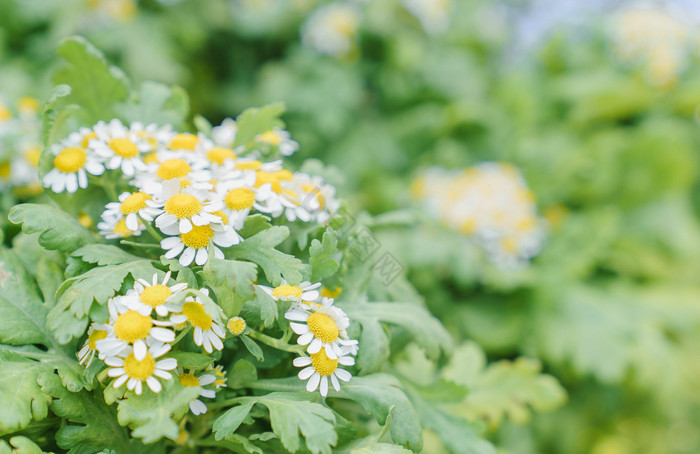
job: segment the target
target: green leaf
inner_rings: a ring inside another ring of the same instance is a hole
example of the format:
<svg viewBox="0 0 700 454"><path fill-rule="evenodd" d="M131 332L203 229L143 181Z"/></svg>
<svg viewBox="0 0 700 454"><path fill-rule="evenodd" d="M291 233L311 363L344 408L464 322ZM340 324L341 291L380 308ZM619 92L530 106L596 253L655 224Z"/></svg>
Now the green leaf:
<svg viewBox="0 0 700 454"><path fill-rule="evenodd" d="M66 98L70 95L72 90L70 86L66 85L58 85L54 87L49 98L43 106L42 117L42 139L44 144L49 145L58 142L64 135L68 119L80 108L76 105L63 107L66 102ZM40 156L39 169L39 175L41 179L52 168L54 156L49 146L45 146Z"/></svg>
<svg viewBox="0 0 700 454"><path fill-rule="evenodd" d="M339 397L353 400L357 402L381 424L385 422L392 411L392 416L390 430L392 440L414 451L422 451L422 430L417 413L408 398L402 390L401 385L395 377L385 374L373 374L365 376L354 377L347 383L343 383L339 392L333 390L329 391L329 397Z"/></svg>
<svg viewBox="0 0 700 454"><path fill-rule="evenodd" d="M430 358L437 359L441 352L449 352L452 347L452 341L449 334L439 321L435 318L423 307L413 303L400 303L381 302L377 303L342 303L338 304L352 319L362 324L363 332L368 329L368 333L360 338L360 351L358 359L358 365L363 372L378 370L387 358L388 352L386 335L379 325L380 322L399 326L407 330L412 336L414 341L423 347ZM382 348L375 348L377 344Z"/></svg>
<svg viewBox="0 0 700 454"><path fill-rule="evenodd" d="M37 344L51 345L51 338L46 328L46 319L47 309L43 304L31 277L21 264L21 262L14 252L0 247L0 310L2 322L0 326L0 342L14 345Z"/></svg>
<svg viewBox="0 0 700 454"><path fill-rule="evenodd" d="M37 264L36 279L42 293L45 304L51 306L54 302L54 295L64 280L64 273L62 267L55 261L47 257L42 257Z"/></svg>
<svg viewBox="0 0 700 454"><path fill-rule="evenodd" d="M216 419L212 429L215 435L215 439L218 440L229 439L248 415L256 401L251 400L228 410Z"/></svg>
<svg viewBox="0 0 700 454"><path fill-rule="evenodd" d="M234 148L242 145L246 145L253 140L257 135L273 129L275 127L284 127L284 123L278 118L285 111L285 107L283 103L274 103L258 108L251 108L247 109L237 117L237 131L235 141L233 145Z"/></svg>
<svg viewBox="0 0 700 454"><path fill-rule="evenodd" d="M264 357L263 352L259 345L253 340L249 337L244 334L240 336L240 338L250 353L259 361L264 361Z"/></svg>
<svg viewBox="0 0 700 454"><path fill-rule="evenodd" d="M115 246L103 244L92 244L83 247L73 252L70 256L81 258L84 262L99 265L97 266L113 265L117 265L138 260L142 260L140 257L130 254Z"/></svg>
<svg viewBox="0 0 700 454"><path fill-rule="evenodd" d="M120 117L129 122L139 121L145 124L155 123L160 125L171 124L177 129L183 126L189 110L189 100L186 92L180 86L168 86L155 82L147 81L142 84L138 93L133 93L127 102L118 104L115 108Z"/></svg>
<svg viewBox="0 0 700 454"><path fill-rule="evenodd" d="M133 430L130 436L143 439L143 443L152 443L164 437L176 440L179 433L179 428L177 422L189 409L189 403L200 395L201 388L197 386L189 387L184 387L174 378L163 383L163 390L158 393L154 393L147 389L139 397L130 392L128 398L119 401L117 410L118 424L130 426Z"/></svg>
<svg viewBox="0 0 700 454"><path fill-rule="evenodd" d="M242 398L243 404L231 409L218 418L213 427L217 441L231 436L248 414L253 404L257 403L266 406L270 413L270 420L273 431L280 440L283 446L290 452L297 452L300 448L299 433L304 437L308 450L315 454L321 453L326 454L331 454L331 447L337 444L337 435L333 427L336 421L334 413L325 406L309 401L307 393L271 393L264 396Z"/></svg>
<svg viewBox="0 0 700 454"><path fill-rule="evenodd" d="M223 260L214 258L210 258L207 262L202 271L205 284L209 286L215 293L219 304L228 318L239 315L243 305L254 297L256 287L252 284L257 278L257 267L254 263L232 260Z"/></svg>
<svg viewBox="0 0 700 454"><path fill-rule="evenodd" d="M115 408L105 404L100 391L73 393L64 388L57 376L50 374L45 374L39 377L38 382L45 393L53 397L50 408L53 413L71 424L63 424L55 434L56 443L63 449L68 449L69 454L85 454L97 452L105 447L112 449L117 452L140 453L152 452L152 448L147 448L138 441L131 438L125 428L120 426L118 422Z"/></svg>
<svg viewBox="0 0 700 454"><path fill-rule="evenodd" d="M246 302L243 311L247 319L249 314L257 314L265 327L271 327L278 316L278 306L276 301L272 297L259 287L255 287L255 293L254 298Z"/></svg>
<svg viewBox="0 0 700 454"><path fill-rule="evenodd" d="M200 370L205 368L213 363L214 358L204 354L189 352L184 352L178 351L174 352L170 351L166 356L171 357L176 359L179 366L188 369Z"/></svg>
<svg viewBox="0 0 700 454"><path fill-rule="evenodd" d="M309 250L310 256L309 262L311 266L312 272L311 278L313 282L318 282L325 278L334 274L339 269L339 263L331 257L337 253L338 237L332 229L327 228L322 237L321 241L316 239L312 240Z"/></svg>
<svg viewBox="0 0 700 454"><path fill-rule="evenodd" d="M83 335L88 322L87 317L94 302L103 305L115 294L128 274L132 275L134 279L140 278L151 280L154 273L158 273L162 278L162 272L154 268L149 260L141 259L117 265L110 265L94 268L79 276L70 279L64 283L59 290L57 305L50 312L48 318L48 328L61 343L68 343L71 339Z"/></svg>
<svg viewBox="0 0 700 454"><path fill-rule="evenodd" d="M3 408L0 414L0 433L10 433L25 427L33 420L40 420L48 416L48 406L51 401L51 397L43 392L37 383L37 379L40 374L47 371L43 364L22 357L18 355L0 350L0 399Z"/></svg>
<svg viewBox="0 0 700 454"><path fill-rule="evenodd" d="M285 226L273 226L254 235L239 244L229 248L229 254L233 257L252 261L262 268L268 280L274 286L278 286L283 278L291 285L298 285L302 280L302 272L306 272L306 268L298 258L284 253L274 248L289 236L289 228Z"/></svg>
<svg viewBox="0 0 700 454"><path fill-rule="evenodd" d="M240 388L257 380L257 369L252 363L246 360L239 360L234 364L233 368L228 375L227 387L232 388Z"/></svg>
<svg viewBox="0 0 700 454"><path fill-rule="evenodd" d="M100 241L72 216L55 207L41 204L21 204L12 208L9 215L10 221L16 224L22 224L22 229L26 234L39 233L39 244L48 250L58 250L64 252L71 252L83 246Z"/></svg>
<svg viewBox="0 0 700 454"><path fill-rule="evenodd" d="M23 436L16 436L9 439L9 443L3 440L0 440L0 454L42 454L45 452L30 439Z"/></svg>
<svg viewBox="0 0 700 454"><path fill-rule="evenodd" d="M55 84L65 84L71 86L71 92L62 98L61 102L81 106L76 113L84 124L91 126L100 120L108 121L117 117L115 106L117 102L125 100L129 92L129 85L127 77L121 70L108 64L101 52L83 38L75 36L64 39L58 46L57 51L66 64L55 73L53 80Z"/></svg>

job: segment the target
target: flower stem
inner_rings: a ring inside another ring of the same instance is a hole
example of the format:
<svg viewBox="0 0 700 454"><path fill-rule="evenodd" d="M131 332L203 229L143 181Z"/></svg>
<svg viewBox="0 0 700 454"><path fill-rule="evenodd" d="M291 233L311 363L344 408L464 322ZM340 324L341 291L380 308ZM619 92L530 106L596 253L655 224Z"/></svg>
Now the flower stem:
<svg viewBox="0 0 700 454"><path fill-rule="evenodd" d="M245 333L250 337L276 349L293 353L301 354L304 350L304 347L296 345L292 345L288 344L281 339L277 339L251 329Z"/></svg>

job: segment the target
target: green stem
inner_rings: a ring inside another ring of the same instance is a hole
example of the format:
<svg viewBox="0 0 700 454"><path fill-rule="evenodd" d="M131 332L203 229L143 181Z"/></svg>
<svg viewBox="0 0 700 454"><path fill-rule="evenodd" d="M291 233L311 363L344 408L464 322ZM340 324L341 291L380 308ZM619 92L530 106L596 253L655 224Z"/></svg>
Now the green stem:
<svg viewBox="0 0 700 454"><path fill-rule="evenodd" d="M161 248L160 244L144 243L135 242L127 240L121 240L120 243L126 245L143 248Z"/></svg>
<svg viewBox="0 0 700 454"><path fill-rule="evenodd" d="M210 408L218 408L227 407L237 403L243 402L250 397L246 396L240 396L238 397L206 404Z"/></svg>
<svg viewBox="0 0 700 454"><path fill-rule="evenodd" d="M175 345L176 344L182 339L190 332L192 328L190 326L179 333L171 345Z"/></svg>
<svg viewBox="0 0 700 454"><path fill-rule="evenodd" d="M289 352L294 353L300 354L304 352L304 347L296 345L291 345L287 343L280 339L277 339L259 332L255 331L251 329L245 333L250 337L276 349Z"/></svg>
<svg viewBox="0 0 700 454"><path fill-rule="evenodd" d="M163 239L163 237L153 226L150 222L146 222L144 221L147 230L153 237L156 240L160 243L161 242L159 241Z"/></svg>

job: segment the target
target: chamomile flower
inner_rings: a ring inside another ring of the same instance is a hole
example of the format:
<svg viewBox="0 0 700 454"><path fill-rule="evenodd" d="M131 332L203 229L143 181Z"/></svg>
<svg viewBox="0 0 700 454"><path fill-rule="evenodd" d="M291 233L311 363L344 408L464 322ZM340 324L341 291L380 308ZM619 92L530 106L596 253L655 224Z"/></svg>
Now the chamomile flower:
<svg viewBox="0 0 700 454"><path fill-rule="evenodd" d="M322 285L319 283L312 283L308 281L304 281L297 286L295 285L289 285L286 280L283 279L280 286L273 288L260 285L259 287L262 289L276 300L299 302L304 301L316 301L319 297L320 293L317 289Z"/></svg>
<svg viewBox="0 0 700 454"><path fill-rule="evenodd" d="M45 187L50 187L53 192L58 193L65 191L71 193L76 192L78 188L87 188L88 184L88 173L94 175L101 175L105 169L99 158L94 154L82 146L80 142L68 139L66 139L59 144L55 144L51 147L51 151L55 156L53 160L53 168L43 177L43 183Z"/></svg>
<svg viewBox="0 0 700 454"><path fill-rule="evenodd" d="M143 171L147 170L146 164L141 160L141 153L150 150L150 145L145 141L140 139L137 134L131 131L117 119L113 119L109 123L101 122L97 123L93 128L96 138L90 140L88 146L91 149L103 160L107 169L121 169L123 174L130 177L134 175L136 171Z"/></svg>
<svg viewBox="0 0 700 454"><path fill-rule="evenodd" d="M79 364L85 364L85 367L89 367L97 351L96 342L105 338L108 334L106 330L96 329L93 322L88 331L88 337L83 346L77 355L79 360Z"/></svg>
<svg viewBox="0 0 700 454"><path fill-rule="evenodd" d="M162 205L155 220L156 226L167 234L172 234L170 227L175 227L178 233L185 234L193 230L193 227L203 227L213 223L220 223L222 218L211 213L221 210L222 204L220 200L205 201L195 195L180 191L180 183L176 180L170 180L164 184L162 193L159 202L148 203L155 208Z"/></svg>
<svg viewBox="0 0 700 454"><path fill-rule="evenodd" d="M349 3L333 3L319 8L312 13L302 27L302 43L309 48L321 53L343 58L356 49L356 37L358 32L360 19L359 13L356 7Z"/></svg>
<svg viewBox="0 0 700 454"><path fill-rule="evenodd" d="M146 228L144 223L137 219L137 224L136 229L130 229L127 225L127 218L123 216L106 216L103 212L102 221L97 224L97 227L101 235L104 235L106 239L112 239L127 238L133 236L140 236L141 234Z"/></svg>
<svg viewBox="0 0 700 454"><path fill-rule="evenodd" d="M189 133L178 133L171 137L166 146L167 148L172 151L191 152L195 151L203 138L197 135Z"/></svg>
<svg viewBox="0 0 700 454"><path fill-rule="evenodd" d="M123 300L125 304L130 310L134 310L145 316L150 316L153 310L161 317L166 317L169 312L175 312L179 310L177 306L167 303L170 298L187 288L187 283L179 283L169 286L167 284L170 279L171 271L168 271L161 282L159 284L157 274L154 274L151 283L139 278L135 281L133 291L127 293Z"/></svg>
<svg viewBox="0 0 700 454"><path fill-rule="evenodd" d="M198 386L202 388L199 394L200 397L204 397L212 399L216 397L216 390L211 388L216 386L217 378L215 374L206 372L206 371L197 374L191 371L188 374L183 371L178 371L179 382L186 387L191 387ZM207 408L206 404L197 398L196 398L189 402L189 407L193 414L196 415L204 414L207 412Z"/></svg>
<svg viewBox="0 0 700 454"><path fill-rule="evenodd" d="M132 193L130 192L124 192L118 196L118 202L111 202L106 205L103 217L116 218L124 217L126 227L133 231L138 230L139 224L139 217L147 222L153 221L154 216L160 212L157 208L148 206L146 202L152 199L151 195L141 191Z"/></svg>
<svg viewBox="0 0 700 454"><path fill-rule="evenodd" d="M306 222L312 219L319 223L323 223L329 220L331 215L339 209L340 204L335 195L335 187L326 183L320 176L311 176L298 172L294 174L293 186L297 189L301 203L295 208L286 210L286 216L288 220L293 221L298 218Z"/></svg>
<svg viewBox="0 0 700 454"><path fill-rule="evenodd" d="M201 346L209 353L213 353L213 349L220 350L224 349L222 341L225 337L224 325L220 320L220 314L215 314L215 317L208 313L198 297L187 297L180 308L179 314L172 316L171 320L177 324L188 322L194 327L193 338L196 345ZM207 289L201 291L208 295Z"/></svg>
<svg viewBox="0 0 700 454"><path fill-rule="evenodd" d="M341 356L336 359L332 359L327 356L324 348L317 353L312 354L308 357L298 357L293 360L293 366L304 367L298 374L299 379L303 381L308 380L306 387L306 391L313 392L320 387L320 394L325 397L328 393L328 384L329 380L336 391L340 390L339 380L347 382L351 379L352 375L344 369L338 367L340 365L347 366L351 366L355 364L354 358L350 356Z"/></svg>
<svg viewBox="0 0 700 454"><path fill-rule="evenodd" d="M155 361L170 350L171 346L160 342L154 342L148 349L144 356L140 360L136 357L135 353L131 347L125 350L122 355L105 357L105 362L110 368L107 375L116 379L112 386L116 389L126 383L127 389L132 390L138 395L142 395L143 381L156 394L162 390L162 385L155 377L165 380L172 379L171 371L177 368L177 361L174 357Z"/></svg>
<svg viewBox="0 0 700 454"><path fill-rule="evenodd" d="M285 314L285 318L291 322L290 327L299 337L296 342L300 345L308 345L307 353L314 354L324 349L329 359L335 359L343 354L342 346L356 343L357 342L348 338L346 330L349 325L349 319L343 310L332 305L332 300L326 298L322 304L313 304L305 305L308 309L301 306L293 307Z"/></svg>
<svg viewBox="0 0 700 454"><path fill-rule="evenodd" d="M207 262L210 248L214 253L214 258L226 258L219 247L229 247L239 243L243 239L231 226L219 223L198 226L194 225L187 233L180 232L177 225L172 225L161 229L163 233L170 236L161 241L161 247L168 252L164 253L165 258L174 258L179 256L179 263L183 266L189 266L193 261L198 265L203 265ZM221 217L217 216L218 220L223 221Z"/></svg>
<svg viewBox="0 0 700 454"><path fill-rule="evenodd" d="M163 327L173 325L168 321L159 321L128 308L124 301L124 296L112 298L108 302L110 317L108 324L95 325L96 329L106 330L108 334L105 338L96 342L96 346L101 355L108 356L120 355L133 347L133 352L137 360L142 360L147 354L148 346L154 342L168 343L174 340L175 336L173 331Z"/></svg>
<svg viewBox="0 0 700 454"><path fill-rule="evenodd" d="M238 336L244 333L247 325L244 319L240 317L236 316L229 319L226 325L230 333L235 336Z"/></svg>
<svg viewBox="0 0 700 454"><path fill-rule="evenodd" d="M223 206L222 211L227 215L229 222L236 230L240 230L243 226L247 217L253 208L264 213L267 209L257 201L268 197L267 188L260 189L255 187L255 174L248 174L236 179L222 182L217 187L217 195L223 202Z"/></svg>
<svg viewBox="0 0 700 454"><path fill-rule="evenodd" d="M229 148L233 146L237 131L237 122L231 118L225 118L220 125L212 128L211 135L213 141L216 145Z"/></svg>
<svg viewBox="0 0 700 454"><path fill-rule="evenodd" d="M450 0L401 0L407 10L419 20L423 28L429 33L439 33L443 32L449 27L450 15L452 7Z"/></svg>
<svg viewBox="0 0 700 454"><path fill-rule="evenodd" d="M256 136L255 141L261 144L267 145L268 148L273 147L277 149L282 156L290 156L296 152L299 148L299 145L296 141L292 140L289 132L277 127Z"/></svg>

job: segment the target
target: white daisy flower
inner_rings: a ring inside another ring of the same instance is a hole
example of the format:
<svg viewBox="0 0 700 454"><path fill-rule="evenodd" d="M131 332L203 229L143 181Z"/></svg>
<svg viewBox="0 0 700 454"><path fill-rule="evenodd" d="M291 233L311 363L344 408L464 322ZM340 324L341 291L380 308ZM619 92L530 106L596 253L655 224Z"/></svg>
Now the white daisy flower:
<svg viewBox="0 0 700 454"><path fill-rule="evenodd" d="M224 325L220 320L220 314L216 314L216 318L212 317L205 309L199 298L187 297L183 303L180 310L180 314L174 315L171 319L174 323L179 324L188 322L194 327L193 338L196 345L201 346L209 353L213 353L213 349L220 350L224 349L222 341L225 337ZM208 295L208 290L205 289L201 291Z"/></svg>
<svg viewBox="0 0 700 454"><path fill-rule="evenodd" d="M288 284L286 280L283 279L280 286L273 288L262 285L258 286L262 289L276 300L300 302L303 301L317 301L321 293L317 289L322 285L319 283L312 283L308 281L304 281L297 286Z"/></svg>
<svg viewBox="0 0 700 454"><path fill-rule="evenodd" d="M349 55L356 47L356 41L360 20L358 9L350 3L332 3L319 8L309 15L301 30L303 44L308 47L320 53L341 57Z"/></svg>
<svg viewBox="0 0 700 454"><path fill-rule="evenodd" d="M325 350L322 350L317 353L310 355L310 357L298 357L293 360L293 366L305 368L298 373L299 380L308 380L306 387L307 391L313 392L320 386L320 394L325 397L328 392L328 387L329 377L332 385L336 392L340 390L339 380L347 382L351 379L352 375L347 371L338 367L340 365L347 366L351 366L355 364L354 358L350 356L341 356L336 359L332 359L327 356Z"/></svg>
<svg viewBox="0 0 700 454"><path fill-rule="evenodd" d="M240 317L236 316L229 319L226 325L227 328L230 333L235 336L238 336L244 333L247 325L244 319Z"/></svg>
<svg viewBox="0 0 700 454"><path fill-rule="evenodd" d="M105 170L103 165L95 154L87 151L80 143L73 140L65 140L58 144L52 145L51 150L55 156L53 162L53 168L44 176L43 181L44 186L48 188L50 187L53 192L58 193L65 191L72 193L76 192L78 188L87 188L88 184L88 179L87 174L97 175L101 175Z"/></svg>
<svg viewBox="0 0 700 454"><path fill-rule="evenodd" d="M229 222L236 230L240 230L244 225L246 219L252 209L254 208L262 212L267 212L266 208L257 201L264 200L270 195L267 192L268 188L255 188L255 174L247 174L240 178L233 180L224 181L217 186L217 195L223 202L223 207L222 211L228 216Z"/></svg>
<svg viewBox="0 0 700 454"><path fill-rule="evenodd" d="M311 176L298 172L294 174L294 180L292 184L299 190L301 202L300 207L312 218L319 223L324 223L328 221L333 213L337 212L340 206L340 202L335 196L336 191L335 187L325 182L322 177L316 176ZM287 213L287 218L290 222L294 220ZM297 215L304 222L309 220Z"/></svg>
<svg viewBox="0 0 700 454"><path fill-rule="evenodd" d="M200 392L199 396L212 399L216 397L216 390L211 388L212 384L216 389L217 376L213 373L207 373L206 371L196 374L191 371L187 373L179 370L179 380L182 385L186 387L191 387L198 386L202 388ZM197 398L189 402L189 407L193 414L196 415L204 414L207 412L207 408L206 404ZM204 387L210 386L208 389Z"/></svg>
<svg viewBox="0 0 700 454"><path fill-rule="evenodd" d="M191 152L195 151L200 143L200 139L204 138L194 134L188 133L178 133L173 136L169 140L166 145L167 149L174 151Z"/></svg>
<svg viewBox="0 0 700 454"><path fill-rule="evenodd" d="M160 243L162 248L167 251L164 255L165 258L174 258L180 255L179 262L182 266L188 266L194 261L196 265L202 266L207 262L209 255L209 249L213 249L215 258L225 259L224 255L219 247L229 247L239 243L243 239L231 226L220 223L199 226L195 225L186 233L181 233L176 224L161 229L165 235L174 235L164 239ZM219 213L218 219L223 222L224 213Z"/></svg>
<svg viewBox="0 0 700 454"><path fill-rule="evenodd" d="M105 330L96 329L93 322L88 331L88 337L83 346L77 355L79 360L79 364L85 364L85 367L89 367L93 360L97 350L96 342L107 337L107 331Z"/></svg>
<svg viewBox="0 0 700 454"><path fill-rule="evenodd" d="M145 316L150 316L153 310L161 317L166 317L169 312L177 312L180 308L172 304L168 304L168 300L178 293L186 289L187 283L177 283L171 286L166 286L171 276L171 271L167 271L161 283L158 283L158 275L154 273L151 284L140 278L135 281L133 291L128 292L123 299L125 304L130 310L134 310Z"/></svg>
<svg viewBox="0 0 700 454"><path fill-rule="evenodd" d="M127 228L133 231L138 230L139 224L139 217L147 222L153 221L154 216L158 214L160 210L156 208L148 206L146 202L152 199L151 195L141 191L132 193L130 192L124 192L118 196L118 202L110 202L105 207L105 211L102 217L115 218L125 217L125 223Z"/></svg>
<svg viewBox="0 0 700 454"><path fill-rule="evenodd" d="M237 131L237 123L231 118L225 118L220 125L212 128L211 135L213 140L218 146L227 147L232 147L234 143Z"/></svg>
<svg viewBox="0 0 700 454"><path fill-rule="evenodd" d="M165 146L165 144L169 142L175 134L172 130L172 126L170 125L160 126L154 123L146 125L140 122L134 122L130 124L130 131L138 137L141 141L145 141L148 145L146 152L151 153L156 152Z"/></svg>
<svg viewBox="0 0 700 454"><path fill-rule="evenodd" d="M173 331L163 327L173 325L171 321L157 321L148 316L141 315L138 311L129 309L123 302L123 297L116 297L108 300L108 308L110 315L109 324L95 325L96 329L106 330L108 334L105 338L96 342L96 346L101 355L108 356L121 355L133 346L133 352L137 360L141 360L146 356L149 345L156 341L166 343L174 341L175 335Z"/></svg>
<svg viewBox="0 0 700 454"><path fill-rule="evenodd" d="M355 344L357 341L349 339L346 330L350 322L348 316L339 308L332 306L332 302L324 301L324 304L308 304L309 310L301 307L291 307L284 316L290 323L290 327L299 337L296 342L300 345L308 345L307 352L311 354L316 354L323 348L330 359L336 359L343 354L342 346Z"/></svg>
<svg viewBox="0 0 700 454"><path fill-rule="evenodd" d="M164 190L166 183L174 179L179 182L181 190L192 186L198 188L210 189L211 172L205 170L207 162L197 154L191 153L178 157L167 151L160 151L154 154L148 155L143 159L148 162L148 171L137 175L130 183L145 192L153 196L159 196Z"/></svg>
<svg viewBox="0 0 700 454"><path fill-rule="evenodd" d="M172 377L171 371L177 368L177 360L173 358L168 358L157 361L155 360L169 351L172 346L159 342L154 342L142 358L138 359L130 346L122 356L110 356L105 358L105 362L110 368L107 373L110 377L117 378L112 386L116 389L126 383L129 390L133 390L137 395L141 395L144 381L153 392L157 393L162 390L162 386L156 377L169 381Z"/></svg>
<svg viewBox="0 0 700 454"><path fill-rule="evenodd" d="M113 119L108 123L102 122L98 122L93 128L96 138L89 141L88 147L93 150L104 162L107 169L121 169L124 175L131 177L138 171L143 172L147 170L146 164L142 161L141 153L149 151L151 147L149 143L139 138L137 134L131 131L117 119Z"/></svg>
<svg viewBox="0 0 700 454"><path fill-rule="evenodd" d="M221 217L211 214L222 209L222 201L216 200L206 202L195 195L180 191L180 183L176 180L171 180L164 183L162 195L162 208L155 220L156 226L162 231L167 234L171 234L169 227L175 226L178 230L177 233L185 234L192 231L193 227L203 227L213 223L218 223L222 222ZM148 204L155 208L156 202Z"/></svg>
<svg viewBox="0 0 700 454"><path fill-rule="evenodd" d="M144 223L137 219L137 227L134 231L127 226L127 218L123 216L114 217L108 216L104 212L102 216L102 221L97 224L97 227L101 235L104 235L106 239L113 239L126 238L132 236L140 236L146 227Z"/></svg>
<svg viewBox="0 0 700 454"><path fill-rule="evenodd" d="M296 141L292 140L289 132L277 127L276 127L271 130L258 135L255 137L255 141L269 146L276 147L283 156L290 156L296 152L299 148L299 145Z"/></svg>

